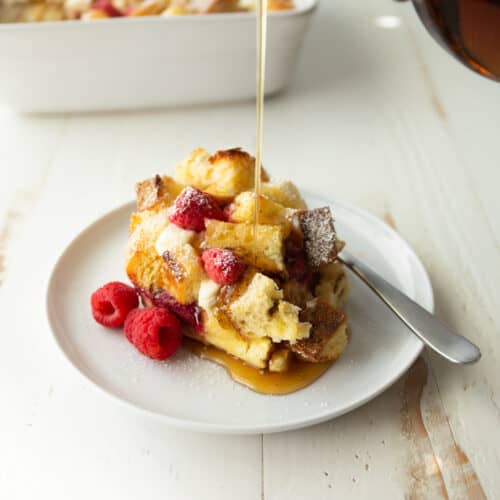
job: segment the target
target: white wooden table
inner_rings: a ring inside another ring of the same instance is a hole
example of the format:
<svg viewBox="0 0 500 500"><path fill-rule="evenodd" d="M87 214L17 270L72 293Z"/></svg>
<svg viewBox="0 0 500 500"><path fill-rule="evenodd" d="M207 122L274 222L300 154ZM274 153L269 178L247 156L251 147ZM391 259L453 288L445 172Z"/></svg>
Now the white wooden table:
<svg viewBox="0 0 500 500"><path fill-rule="evenodd" d="M266 110L265 163L275 176L293 178L299 185L324 195L345 199L387 219L412 244L429 270L436 294L437 314L482 346L483 358L476 366L456 368L426 353L396 385L367 405L339 419L309 429L267 436L229 437L184 433L127 411L93 389L57 352L44 317L44 287L53 262L68 240L87 222L131 197L134 181L168 169L197 145L215 149L238 145L254 150L254 106L250 103L150 112L52 116L22 116L0 109L0 499L205 499L442 498L500 498L500 317L500 230L499 161L500 86L467 72L427 36L410 6L385 0L323 2L310 32L293 85L287 93L269 100ZM400 27L380 28L380 16L399 16Z"/></svg>

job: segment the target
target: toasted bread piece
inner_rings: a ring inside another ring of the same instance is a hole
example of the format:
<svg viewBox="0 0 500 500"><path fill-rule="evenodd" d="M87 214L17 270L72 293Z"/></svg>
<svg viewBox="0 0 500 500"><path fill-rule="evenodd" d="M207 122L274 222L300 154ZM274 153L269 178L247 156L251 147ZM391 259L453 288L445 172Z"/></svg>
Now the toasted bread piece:
<svg viewBox="0 0 500 500"><path fill-rule="evenodd" d="M166 208L159 210L147 210L133 213L131 216L129 228L129 234L130 234L127 246L128 251L130 251L137 248L154 247L156 240L160 234L167 226L169 222Z"/></svg>
<svg viewBox="0 0 500 500"><path fill-rule="evenodd" d="M291 0L268 0L268 10L271 11L289 10L294 8L294 2Z"/></svg>
<svg viewBox="0 0 500 500"><path fill-rule="evenodd" d="M310 324L299 321L300 308L283 300L283 293L272 279L260 273L256 273L251 280L246 289L237 299L230 304L228 313L232 322L240 332L249 337L255 336L260 337L268 336L275 342L288 341L292 343L309 335Z"/></svg>
<svg viewBox="0 0 500 500"><path fill-rule="evenodd" d="M191 5L190 4L189 0L170 0L165 10L160 15L167 16L174 16L191 14L195 13Z"/></svg>
<svg viewBox="0 0 500 500"><path fill-rule="evenodd" d="M293 214L293 210L285 208L283 205L275 202L263 194L260 198L258 219L260 224L282 225L283 229L284 237L290 232L292 223L291 218ZM232 222L242 222L253 223L255 211L255 193L247 191L239 194L234 200L229 208L230 218Z"/></svg>
<svg viewBox="0 0 500 500"><path fill-rule="evenodd" d="M270 372L286 372L290 367L290 365L293 360L293 355L290 350L285 348L281 348L273 352L269 360L268 367Z"/></svg>
<svg viewBox="0 0 500 500"><path fill-rule="evenodd" d="M130 235L127 243L126 256L126 270L127 274L134 285L140 288L147 289L150 287L160 286L162 279L163 260L157 252L155 248L155 243L158 237L168 224L166 209L156 211L150 210L146 210L132 214L130 224Z"/></svg>
<svg viewBox="0 0 500 500"><path fill-rule="evenodd" d="M347 298L349 289L349 285L343 265L339 261L322 266L319 268L320 279L315 288L315 296L316 296L326 301L334 308L338 309L344 304Z"/></svg>
<svg viewBox="0 0 500 500"><path fill-rule="evenodd" d="M280 272L284 270L283 251L283 243L284 235L282 226L260 224L254 229L253 224L245 223L229 223L211 219L206 221L205 247L210 248L225 248L232 249L244 257L250 262L254 263L255 266L270 272Z"/></svg>
<svg viewBox="0 0 500 500"><path fill-rule="evenodd" d="M315 209L297 212L300 225L304 238L304 246L308 263L311 267L316 268L322 265L331 263L337 258L337 246L336 233L333 218L329 206Z"/></svg>
<svg viewBox="0 0 500 500"><path fill-rule="evenodd" d="M137 249L129 253L126 263L126 272L130 280L136 287L147 290L161 288L162 280L163 259L156 253L155 248L150 248Z"/></svg>
<svg viewBox="0 0 500 500"><path fill-rule="evenodd" d="M298 355L301 359L311 362L322 362L335 360L340 356L347 346L349 337L347 322L347 318L343 312L334 308L327 302L321 299L315 299L309 303L307 308L302 311L300 316L302 321L307 321L312 325L309 337L290 345L290 349Z"/></svg>
<svg viewBox="0 0 500 500"><path fill-rule="evenodd" d="M270 339L266 337L245 338L235 329L228 323L219 321L216 315L209 312L204 312L203 316L204 334L197 334L191 330L186 332L187 335L200 341L205 344L213 345L257 368L266 368L272 348L272 343Z"/></svg>
<svg viewBox="0 0 500 500"><path fill-rule="evenodd" d="M132 215L130 224L131 232L128 242L126 270L129 277L136 286L145 290L155 290L159 288L166 290L181 304L187 304L196 300L201 281L206 277L197 252L191 244L182 244L182 238L178 246L162 253L158 252L160 246L166 247L160 237L169 227L167 208L160 208L144 210ZM177 232L185 232L179 228Z"/></svg>
<svg viewBox="0 0 500 500"><path fill-rule="evenodd" d="M299 209L307 209L307 206L295 184L290 181L274 181L272 182L266 182L261 184L261 192L272 200L288 208Z"/></svg>
<svg viewBox="0 0 500 500"><path fill-rule="evenodd" d="M156 208L158 205L165 206L171 204L180 193L184 187L169 176L161 176L157 175L154 177L143 181L136 184L137 207L139 211Z"/></svg>
<svg viewBox="0 0 500 500"><path fill-rule="evenodd" d="M197 300L201 283L206 277L198 255L193 247L189 243L163 253L164 265L162 271L162 275L161 286L181 304L189 304Z"/></svg>
<svg viewBox="0 0 500 500"><path fill-rule="evenodd" d="M175 181L192 186L208 193L221 200L229 200L241 192L250 190L254 183L255 158L238 148L227 150L219 151L212 155L204 149L200 148L191 153L184 161L175 167ZM263 171L262 180L268 180L267 174Z"/></svg>
<svg viewBox="0 0 500 500"><path fill-rule="evenodd" d="M240 10L239 5L239 0L195 0L192 2L197 13L211 13L234 12Z"/></svg>

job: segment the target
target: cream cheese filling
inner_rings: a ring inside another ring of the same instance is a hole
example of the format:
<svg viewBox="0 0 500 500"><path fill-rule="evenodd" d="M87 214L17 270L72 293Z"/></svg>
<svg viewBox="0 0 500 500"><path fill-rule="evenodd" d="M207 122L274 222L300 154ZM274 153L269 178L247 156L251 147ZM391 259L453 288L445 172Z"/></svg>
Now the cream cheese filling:
<svg viewBox="0 0 500 500"><path fill-rule="evenodd" d="M155 245L157 253L161 256L167 251L172 251L190 242L196 233L194 231L182 229L174 224L169 224L160 234L157 239Z"/></svg>

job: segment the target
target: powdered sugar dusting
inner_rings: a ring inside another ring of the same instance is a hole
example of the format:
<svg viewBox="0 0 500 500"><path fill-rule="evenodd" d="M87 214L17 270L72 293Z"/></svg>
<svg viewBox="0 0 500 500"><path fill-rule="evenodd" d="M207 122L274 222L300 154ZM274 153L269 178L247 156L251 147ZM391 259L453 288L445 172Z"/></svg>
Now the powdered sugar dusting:
<svg viewBox="0 0 500 500"><path fill-rule="evenodd" d="M173 223L184 229L197 231L201 231L205 229L205 219L214 219L225 220L225 215L215 200L207 193L191 187L186 187L176 199L174 204L168 212L169 220Z"/></svg>
<svg viewBox="0 0 500 500"><path fill-rule="evenodd" d="M212 208L212 201L207 194L203 192L192 187L186 187L179 196L176 201L176 205L181 203L189 207L195 206L199 208L207 209Z"/></svg>
<svg viewBox="0 0 500 500"><path fill-rule="evenodd" d="M333 218L329 206L317 209L304 211L299 213L299 218L300 224L304 237L305 248L308 262L312 267L318 267L321 265L333 262L337 256L336 235Z"/></svg>
<svg viewBox="0 0 500 500"><path fill-rule="evenodd" d="M221 248L212 248L204 251L202 255L202 260L206 271L209 277L215 282L221 285L226 284L231 284L237 281L245 269L246 265L242 258L230 250Z"/></svg>
<svg viewBox="0 0 500 500"><path fill-rule="evenodd" d="M174 257L171 252L165 251L163 254L163 258L169 269L172 273L177 281L181 281L185 277L185 273L183 268L179 264Z"/></svg>
<svg viewBox="0 0 500 500"><path fill-rule="evenodd" d="M222 249L216 253L213 259L213 264L219 269L222 274L226 279L230 277L234 271L235 267L240 265L241 259L235 254L231 251L226 249Z"/></svg>

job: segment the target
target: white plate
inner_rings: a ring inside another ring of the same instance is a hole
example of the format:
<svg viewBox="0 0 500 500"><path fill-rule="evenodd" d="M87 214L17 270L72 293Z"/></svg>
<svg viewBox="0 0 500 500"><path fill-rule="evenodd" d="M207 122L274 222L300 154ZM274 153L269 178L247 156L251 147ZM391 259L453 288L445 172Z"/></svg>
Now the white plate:
<svg viewBox="0 0 500 500"><path fill-rule="evenodd" d="M74 366L98 387L115 398L169 424L198 431L225 433L262 433L282 431L312 425L343 414L367 402L388 387L403 374L421 352L422 343L403 327L367 288L350 275L352 289L347 308L352 332L350 345L338 361L317 381L303 390L284 396L269 396L258 394L232 381L223 368L183 351L167 362L157 362L141 356L119 331L108 330L95 323L90 312L89 299L92 291L110 280L126 280L123 268L124 247L127 237L128 219L134 205L130 203L109 213L85 229L65 250L55 267L48 287L47 300L48 317L57 343ZM433 294L428 276L420 261L405 241L384 223L362 210L336 202L329 203L311 196L306 198L311 207L330 204L335 215L338 233L347 243L350 250L428 310L433 310Z"/></svg>

